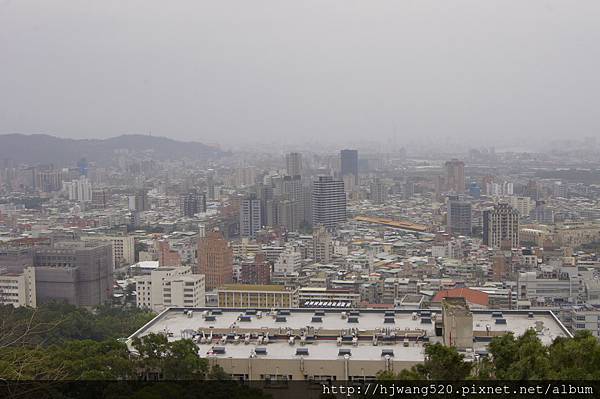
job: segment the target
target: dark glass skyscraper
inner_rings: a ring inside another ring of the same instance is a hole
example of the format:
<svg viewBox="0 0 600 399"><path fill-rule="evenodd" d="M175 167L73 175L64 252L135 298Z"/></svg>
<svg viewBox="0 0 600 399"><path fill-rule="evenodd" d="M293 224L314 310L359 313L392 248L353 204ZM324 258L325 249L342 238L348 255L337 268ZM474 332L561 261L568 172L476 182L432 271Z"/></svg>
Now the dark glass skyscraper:
<svg viewBox="0 0 600 399"><path fill-rule="evenodd" d="M345 150L341 150L340 154L341 162L341 176L343 177L347 175L353 175L356 182L358 179L358 150L351 150L347 149Z"/></svg>

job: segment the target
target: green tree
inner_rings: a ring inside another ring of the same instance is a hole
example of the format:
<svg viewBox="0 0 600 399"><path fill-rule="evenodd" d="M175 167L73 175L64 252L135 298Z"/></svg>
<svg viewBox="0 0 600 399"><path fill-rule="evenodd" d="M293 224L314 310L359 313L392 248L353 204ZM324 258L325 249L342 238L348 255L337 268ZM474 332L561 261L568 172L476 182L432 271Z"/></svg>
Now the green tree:
<svg viewBox="0 0 600 399"><path fill-rule="evenodd" d="M198 348L194 342L188 339L183 339L172 342L169 345L168 355L165 357L163 374L165 379L172 380L184 380L198 378L203 378L208 369L208 363L206 359L201 359L198 353Z"/></svg>
<svg viewBox="0 0 600 399"><path fill-rule="evenodd" d="M456 348L445 346L439 343L427 346L425 350L425 359L423 364L418 364L409 369L402 370L400 373L395 375L390 372L383 372L378 375L379 380L435 380L458 381L467 379L471 372L471 364L464 361L464 356L458 353Z"/></svg>
<svg viewBox="0 0 600 399"><path fill-rule="evenodd" d="M548 348L544 346L533 329L529 329L523 335L516 339L512 333L507 334L500 337L495 337L489 345L489 351L492 357L493 369L493 374L496 379L517 380L532 380L549 378L551 373Z"/></svg>
<svg viewBox="0 0 600 399"><path fill-rule="evenodd" d="M596 380L600 379L600 344L597 338L592 335L589 331L578 331L572 339L561 337L557 338L549 348L550 378L554 379L563 380L569 379L574 380L588 379L589 380Z"/></svg>

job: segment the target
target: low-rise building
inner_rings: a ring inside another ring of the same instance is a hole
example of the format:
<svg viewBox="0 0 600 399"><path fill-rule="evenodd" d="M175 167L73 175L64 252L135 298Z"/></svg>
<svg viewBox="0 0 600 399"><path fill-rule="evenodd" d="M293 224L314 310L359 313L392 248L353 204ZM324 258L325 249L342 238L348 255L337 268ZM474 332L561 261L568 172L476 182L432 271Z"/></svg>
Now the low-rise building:
<svg viewBox="0 0 600 399"><path fill-rule="evenodd" d="M280 307L293 308L298 307L298 290L294 288L281 285L260 285L238 284L229 284L217 288L218 304L219 307L228 308L282 308Z"/></svg>

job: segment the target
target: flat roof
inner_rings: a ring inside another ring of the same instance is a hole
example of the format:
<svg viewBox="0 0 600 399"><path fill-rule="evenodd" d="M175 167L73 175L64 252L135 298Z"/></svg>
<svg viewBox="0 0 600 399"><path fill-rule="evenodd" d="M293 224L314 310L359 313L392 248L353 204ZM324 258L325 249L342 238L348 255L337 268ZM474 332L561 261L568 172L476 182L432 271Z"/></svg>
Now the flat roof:
<svg viewBox="0 0 600 399"><path fill-rule="evenodd" d="M227 284L217 288L217 291L273 291L292 292L292 290L286 289L285 285L261 285L239 284Z"/></svg>
<svg viewBox="0 0 600 399"><path fill-rule="evenodd" d="M265 309L250 311L246 309L221 309L206 320L204 314L209 315L216 308L168 308L129 337L129 340L152 333L166 333L171 341L190 337L194 334L208 336L213 333L212 342L198 343L200 357L209 356L243 358L249 357L252 349L258 347L267 347L266 358L279 359L290 359L296 357L296 349L300 347L300 335L316 336L314 340L309 340L305 346L309 351L308 359L337 359L339 348L351 349L351 359L380 360L382 348L394 350L394 360L420 362L424 356L423 342L441 342L442 338L435 334L435 322L423 323L419 312L427 312L422 317L441 320L441 309L411 309L407 310L391 309L360 309L358 317L350 314L354 309L346 310L343 318L341 309L314 309L302 308L288 309L278 314ZM546 346L558 337L572 336L550 310L514 311L472 310L475 341L474 351L485 350L491 337L510 331L518 337L541 322L544 330L537 335ZM373 335L380 337L396 335L396 340L388 341L381 338L377 346L373 345ZM225 346L226 354L214 354L211 349L215 346ZM269 344L259 343L258 336L268 334L270 338ZM501 312L506 324L496 324L497 312ZM338 346L337 338L341 336L351 337ZM356 346L352 345L351 334L358 336ZM230 335L226 343L219 342L223 335ZM293 345L288 342L290 335L297 337ZM248 344L244 343L245 334L251 334ZM192 317L188 317L185 310L192 310ZM256 311L262 312L262 317L257 316ZM356 321L349 321L353 317L357 317ZM236 334L239 340L235 343Z"/></svg>

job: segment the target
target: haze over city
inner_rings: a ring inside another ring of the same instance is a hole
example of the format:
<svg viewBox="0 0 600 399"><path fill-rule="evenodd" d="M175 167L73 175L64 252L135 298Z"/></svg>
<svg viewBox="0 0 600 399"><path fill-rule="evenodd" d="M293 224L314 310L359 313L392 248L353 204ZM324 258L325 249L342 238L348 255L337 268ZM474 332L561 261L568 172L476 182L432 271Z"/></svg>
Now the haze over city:
<svg viewBox="0 0 600 399"><path fill-rule="evenodd" d="M262 141L278 144L353 143L371 141L386 144L391 140L430 143L465 141L510 148L537 149L541 140L598 136L600 100L600 49L600 3L593 0L570 2L546 0L516 1L315 1L287 2L265 1L103 1L99 2L10 0L0 2L0 52L2 56L0 80L0 133L42 133L71 138L103 138L133 133L218 144L228 149Z"/></svg>

